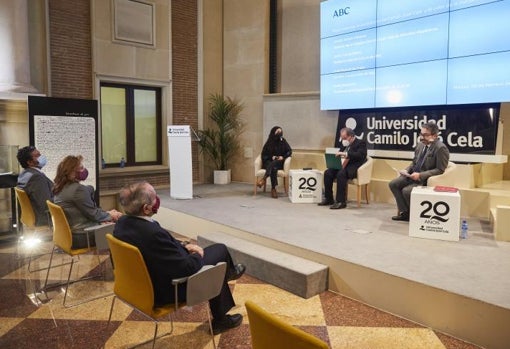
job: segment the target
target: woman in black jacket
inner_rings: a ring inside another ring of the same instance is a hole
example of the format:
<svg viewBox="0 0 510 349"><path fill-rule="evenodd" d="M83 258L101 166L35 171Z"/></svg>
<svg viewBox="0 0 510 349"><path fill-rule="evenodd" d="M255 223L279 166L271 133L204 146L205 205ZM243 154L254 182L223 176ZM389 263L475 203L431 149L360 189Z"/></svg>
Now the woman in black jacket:
<svg viewBox="0 0 510 349"><path fill-rule="evenodd" d="M266 171L264 177L257 182L257 186L261 187L265 185L267 177L271 177L271 196L274 198L278 198L276 189L277 183L277 171L283 169L283 165L286 158L291 156L292 150L290 146L284 138L282 128L278 126L274 126L270 132L267 140L263 147L261 155L263 166Z"/></svg>

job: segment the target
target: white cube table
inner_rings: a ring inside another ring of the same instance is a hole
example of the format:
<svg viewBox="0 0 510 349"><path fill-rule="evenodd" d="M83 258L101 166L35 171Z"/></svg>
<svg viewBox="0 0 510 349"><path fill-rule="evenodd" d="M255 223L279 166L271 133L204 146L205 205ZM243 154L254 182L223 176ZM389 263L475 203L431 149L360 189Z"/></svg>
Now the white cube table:
<svg viewBox="0 0 510 349"><path fill-rule="evenodd" d="M323 175L321 171L312 169L313 170L289 170L289 189L288 193L290 201L293 203L319 203L322 199L322 191Z"/></svg>
<svg viewBox="0 0 510 349"><path fill-rule="evenodd" d="M409 227L409 236L414 237L454 241L459 241L460 212L460 196L459 192L447 192L435 191L433 187L416 187L412 189L411 198L411 207Z"/></svg>

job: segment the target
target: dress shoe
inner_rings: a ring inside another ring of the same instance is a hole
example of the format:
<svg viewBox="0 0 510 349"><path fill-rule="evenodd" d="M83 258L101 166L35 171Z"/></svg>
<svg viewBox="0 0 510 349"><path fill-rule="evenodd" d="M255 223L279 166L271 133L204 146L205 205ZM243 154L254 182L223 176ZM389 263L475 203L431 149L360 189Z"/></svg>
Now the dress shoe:
<svg viewBox="0 0 510 349"><path fill-rule="evenodd" d="M239 279L245 272L246 270L246 266L242 264L236 264L232 270L230 272L228 277L227 278L228 281L231 281Z"/></svg>
<svg viewBox="0 0 510 349"><path fill-rule="evenodd" d="M258 179L257 186L259 188L263 188L261 187L265 186L266 180L267 179L263 178L259 180Z"/></svg>
<svg viewBox="0 0 510 349"><path fill-rule="evenodd" d="M276 199L278 198L278 194L277 193L276 188L272 188L271 191L271 197Z"/></svg>
<svg viewBox="0 0 510 349"><path fill-rule="evenodd" d="M346 203L342 202L338 202L330 206L330 209L342 209L346 208Z"/></svg>
<svg viewBox="0 0 510 349"><path fill-rule="evenodd" d="M213 334L216 335L228 330L239 326L242 322L243 318L241 314L235 314L231 315L225 315L225 317L221 319L214 319L212 320L212 324Z"/></svg>
<svg viewBox="0 0 510 349"><path fill-rule="evenodd" d="M321 201L319 204L318 202L318 206L330 206L334 204L334 201L330 200L325 200Z"/></svg>
<svg viewBox="0 0 510 349"><path fill-rule="evenodd" d="M393 215L392 220L397 221L409 221L409 214L407 212L403 212L396 216L394 216Z"/></svg>

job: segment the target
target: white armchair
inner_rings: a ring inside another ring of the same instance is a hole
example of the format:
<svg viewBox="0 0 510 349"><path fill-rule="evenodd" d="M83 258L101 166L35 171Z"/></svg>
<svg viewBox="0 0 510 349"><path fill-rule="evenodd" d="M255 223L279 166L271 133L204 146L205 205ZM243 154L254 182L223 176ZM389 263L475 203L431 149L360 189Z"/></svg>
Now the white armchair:
<svg viewBox="0 0 510 349"><path fill-rule="evenodd" d="M431 187L440 186L455 186L455 180L457 177L454 172L455 172L456 164L450 161L447 167L443 173L439 175L429 177L427 181L427 186Z"/></svg>
<svg viewBox="0 0 510 349"><path fill-rule="evenodd" d="M365 196L367 204L369 204L369 197L368 186L371 180L373 165L373 158L367 156L366 162L358 168L357 173L357 178L352 179L348 180L348 184L357 185L357 204L360 208L361 196L361 188L364 187Z"/></svg>
<svg viewBox="0 0 510 349"><path fill-rule="evenodd" d="M262 166L262 161L260 153L254 161L254 172L255 176L254 185L254 195L258 194L257 193L257 183L259 178L265 176L265 170ZM283 170L279 170L277 173L277 177L282 177L284 181L284 189L286 194L288 194L288 190L289 182L288 184L290 166L291 164L291 157L287 157L284 162L284 166ZM266 184L264 182L263 191L266 192Z"/></svg>

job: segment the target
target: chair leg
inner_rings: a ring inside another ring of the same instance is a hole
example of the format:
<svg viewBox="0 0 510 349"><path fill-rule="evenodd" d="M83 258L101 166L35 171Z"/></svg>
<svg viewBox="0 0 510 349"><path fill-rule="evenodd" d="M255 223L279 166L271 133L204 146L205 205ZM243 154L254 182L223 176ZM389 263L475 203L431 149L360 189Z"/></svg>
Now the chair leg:
<svg viewBox="0 0 510 349"><path fill-rule="evenodd" d="M158 328L159 324L156 320L155 324L155 328L154 335L152 343L152 349L154 349L157 336Z"/></svg>
<svg viewBox="0 0 510 349"><path fill-rule="evenodd" d="M288 189L289 185L288 181L288 177L283 177L284 181L284 186L285 194L288 195Z"/></svg>
<svg viewBox="0 0 510 349"><path fill-rule="evenodd" d="M369 192L368 188L369 184L366 184L365 187L365 196L367 204L368 206L369 202Z"/></svg>
<svg viewBox="0 0 510 349"><path fill-rule="evenodd" d="M69 269L68 278L64 295L63 306L65 307L69 307L71 306L67 306L66 301L67 296L70 283L70 279L74 263L74 259L72 256L72 261Z"/></svg>
<svg viewBox="0 0 510 349"><path fill-rule="evenodd" d="M208 321L209 326L209 330L211 335L214 349L218 348L216 346L216 345L213 331L211 317L208 305L206 308L206 309Z"/></svg>
<svg viewBox="0 0 510 349"><path fill-rule="evenodd" d="M361 203L360 205L361 199L361 186L359 185L357 185L357 204L358 208L361 207Z"/></svg>

